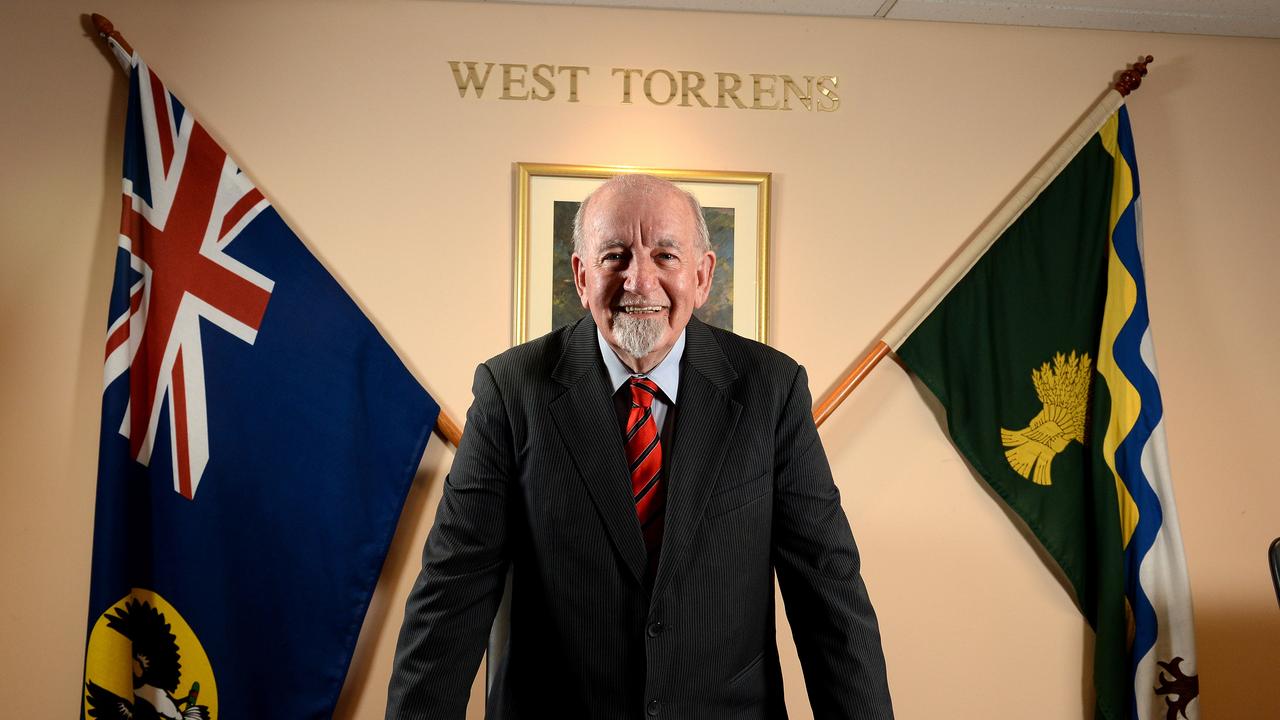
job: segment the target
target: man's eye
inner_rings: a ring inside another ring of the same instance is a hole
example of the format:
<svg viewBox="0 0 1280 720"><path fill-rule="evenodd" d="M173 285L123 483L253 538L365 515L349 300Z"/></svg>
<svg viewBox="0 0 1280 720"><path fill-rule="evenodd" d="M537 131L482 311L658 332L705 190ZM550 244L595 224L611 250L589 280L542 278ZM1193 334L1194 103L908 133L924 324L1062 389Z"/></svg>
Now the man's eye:
<svg viewBox="0 0 1280 720"><path fill-rule="evenodd" d="M623 260L624 258L623 254L619 253L608 253L602 257L602 262L618 262Z"/></svg>
<svg viewBox="0 0 1280 720"><path fill-rule="evenodd" d="M661 260L668 261L674 260L678 259L676 255L672 253L659 253L657 257Z"/></svg>

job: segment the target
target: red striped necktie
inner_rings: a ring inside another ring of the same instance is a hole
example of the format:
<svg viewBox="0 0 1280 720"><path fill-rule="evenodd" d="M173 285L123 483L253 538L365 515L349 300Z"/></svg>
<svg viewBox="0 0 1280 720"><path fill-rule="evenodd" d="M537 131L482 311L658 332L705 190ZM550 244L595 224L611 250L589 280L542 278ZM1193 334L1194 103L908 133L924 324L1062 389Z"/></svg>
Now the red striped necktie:
<svg viewBox="0 0 1280 720"><path fill-rule="evenodd" d="M659 431L652 412L652 404L659 389L650 379L634 377L630 380L631 406L627 422L625 450L630 470L632 493L648 556L648 571L651 581L655 574L662 540L666 494L662 474L662 450Z"/></svg>

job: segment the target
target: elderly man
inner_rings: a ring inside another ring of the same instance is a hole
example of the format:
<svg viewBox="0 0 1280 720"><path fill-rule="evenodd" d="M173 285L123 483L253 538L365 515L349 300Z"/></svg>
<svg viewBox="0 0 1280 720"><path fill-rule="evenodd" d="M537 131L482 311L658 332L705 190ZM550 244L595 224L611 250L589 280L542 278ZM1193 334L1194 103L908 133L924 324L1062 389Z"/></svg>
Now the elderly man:
<svg viewBox="0 0 1280 720"><path fill-rule="evenodd" d="M421 572L408 601L390 688L387 718L463 718L468 695L510 567L512 574L509 648L488 698L488 716L498 718L785 718L786 714L776 641L773 578L776 571L816 718L889 718L892 714L876 619L859 572L859 557L813 421L805 373L792 359L765 346L704 324L691 316L707 299L716 263L699 205L691 195L656 177L626 174L607 182L584 201L575 220L574 279L588 317L500 355L477 368L466 431L448 476Z"/></svg>

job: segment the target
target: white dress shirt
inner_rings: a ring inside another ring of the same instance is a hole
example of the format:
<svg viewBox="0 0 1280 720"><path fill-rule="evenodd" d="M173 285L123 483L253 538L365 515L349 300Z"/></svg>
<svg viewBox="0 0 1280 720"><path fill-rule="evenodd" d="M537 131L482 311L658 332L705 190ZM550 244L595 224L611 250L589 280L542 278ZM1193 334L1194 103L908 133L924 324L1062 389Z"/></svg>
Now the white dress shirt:
<svg viewBox="0 0 1280 720"><path fill-rule="evenodd" d="M680 377L680 366L685 346L685 330L681 333L664 359L648 373L642 374L634 373L617 355L597 328L597 337L603 360L609 375L610 384L620 420L620 426L625 426L630 409L630 392L622 393L618 391L633 377L645 377L657 385L660 391L651 406L655 422L660 431L661 441L666 448L670 448ZM668 454L664 452L664 464Z"/></svg>

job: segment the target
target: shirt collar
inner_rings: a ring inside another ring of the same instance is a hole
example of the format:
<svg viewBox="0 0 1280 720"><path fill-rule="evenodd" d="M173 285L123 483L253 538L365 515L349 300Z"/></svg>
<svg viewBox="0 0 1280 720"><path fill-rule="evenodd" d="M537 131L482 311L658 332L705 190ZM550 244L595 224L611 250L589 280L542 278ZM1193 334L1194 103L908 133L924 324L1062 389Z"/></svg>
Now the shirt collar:
<svg viewBox="0 0 1280 720"><path fill-rule="evenodd" d="M665 358L652 370L644 376L656 384L671 404L676 404L680 374L680 364L685 346L686 330L682 331ZM603 360L609 375L612 390L616 393L634 374L621 360L605 340L597 327L597 339Z"/></svg>

